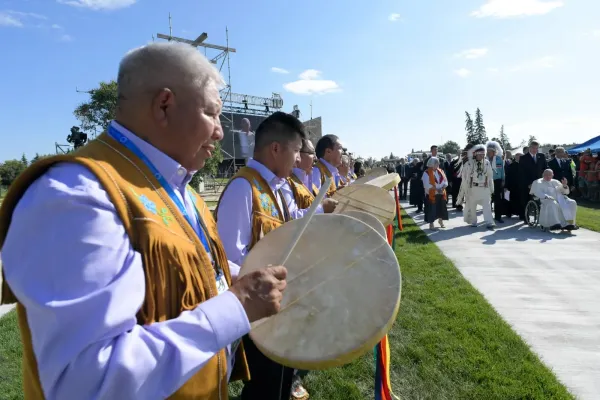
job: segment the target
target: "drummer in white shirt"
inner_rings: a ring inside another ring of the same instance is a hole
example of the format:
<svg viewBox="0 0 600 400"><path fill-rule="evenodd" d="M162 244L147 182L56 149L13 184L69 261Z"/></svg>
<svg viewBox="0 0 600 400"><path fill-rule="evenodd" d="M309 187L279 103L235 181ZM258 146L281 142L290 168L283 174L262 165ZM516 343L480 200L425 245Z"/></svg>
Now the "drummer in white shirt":
<svg viewBox="0 0 600 400"><path fill-rule="evenodd" d="M316 156L313 143L308 139L303 139L303 145L300 151L300 160L297 165L293 170L293 175L290 177L297 182L303 184L315 197L318 193L318 187L313 184L313 167Z"/></svg>
<svg viewBox="0 0 600 400"><path fill-rule="evenodd" d="M338 169L342 162L342 156L344 149L342 144L336 135L325 135L318 141L315 152L318 160L313 170L313 176L312 183L320 189L326 177L333 177L335 187L337 188L340 182L340 175Z"/></svg>
<svg viewBox="0 0 600 400"><path fill-rule="evenodd" d="M351 177L350 168L350 159L348 155L344 154L343 156L342 154L341 164L338 168L338 170L340 177L340 185L344 185L345 186L352 183L353 181Z"/></svg>

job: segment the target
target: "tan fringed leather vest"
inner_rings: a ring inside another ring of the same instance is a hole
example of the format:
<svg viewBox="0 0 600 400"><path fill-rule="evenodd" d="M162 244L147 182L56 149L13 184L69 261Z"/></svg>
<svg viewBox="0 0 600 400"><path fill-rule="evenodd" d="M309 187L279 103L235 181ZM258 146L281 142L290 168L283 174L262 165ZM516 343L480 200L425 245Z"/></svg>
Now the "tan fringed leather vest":
<svg viewBox="0 0 600 400"><path fill-rule="evenodd" d="M74 153L44 159L32 165L12 184L0 210L0 249L3 244L11 221L13 210L29 186L55 164L65 162L81 164L93 172L108 194L115 207L135 250L142 255L146 284L146 298L137 316L138 324L143 325L175 318L184 311L193 309L199 304L217 295L217 288L214 276L214 270L207 254L197 235L145 164L129 150L107 135L103 134ZM201 399L206 400L228 400L227 363L224 348L169 398L177 400ZM2 300L4 304L16 303L23 347L23 375L25 400L44 400L25 310L11 292L9 285L4 279L2 287ZM198 212L205 224L213 244L213 256L222 269L229 285L231 280L227 259L217 232L215 221L202 198L193 191ZM230 380L242 379L249 380L249 374L241 343L236 354L236 364Z"/></svg>

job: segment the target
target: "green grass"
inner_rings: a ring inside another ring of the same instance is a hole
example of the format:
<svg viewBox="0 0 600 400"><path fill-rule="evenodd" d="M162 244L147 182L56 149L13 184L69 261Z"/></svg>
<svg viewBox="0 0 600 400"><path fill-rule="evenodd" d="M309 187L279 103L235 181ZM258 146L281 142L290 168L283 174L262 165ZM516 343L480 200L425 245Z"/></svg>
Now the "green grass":
<svg viewBox="0 0 600 400"><path fill-rule="evenodd" d="M500 317L478 292L467 282L452 264L414 223L404 214L404 231L397 233L396 250L401 266L403 279L402 302L397 321L389 334L391 354L391 379L394 392L403 399L484 399L488 400L527 399L569 399L573 398L521 339ZM305 378L305 385L315 400L356 400L373 399L374 366L372 352L348 365L324 371L312 372ZM0 357L1 363L0 388L0 399L20 399L20 353L15 315L11 312L0 324ZM231 396L238 395L242 384L231 383Z"/></svg>
<svg viewBox="0 0 600 400"><path fill-rule="evenodd" d="M402 269L403 285L401 306L397 321L389 334L391 357L391 379L394 393L403 399L569 399L573 398L551 372L501 318L486 301L462 276L454 266L403 211L404 232L396 234L396 252ZM374 371L372 354L368 354L353 363L344 367L309 374L304 381L312 399L343 400L373 399ZM238 395L240 384L231 384L232 394Z"/></svg>
<svg viewBox="0 0 600 400"><path fill-rule="evenodd" d="M577 217L577 224L582 227L593 231L600 232L600 204L596 203L591 203L582 203L578 204Z"/></svg>
<svg viewBox="0 0 600 400"><path fill-rule="evenodd" d="M22 352L16 312L13 311L0 318L0 399L5 400L14 400L23 399L21 377L21 360Z"/></svg>

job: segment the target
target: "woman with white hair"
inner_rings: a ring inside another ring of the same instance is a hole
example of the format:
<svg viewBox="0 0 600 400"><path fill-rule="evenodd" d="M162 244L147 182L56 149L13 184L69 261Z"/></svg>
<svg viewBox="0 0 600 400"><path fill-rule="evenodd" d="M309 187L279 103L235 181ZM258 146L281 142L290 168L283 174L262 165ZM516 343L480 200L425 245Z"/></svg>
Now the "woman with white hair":
<svg viewBox="0 0 600 400"><path fill-rule="evenodd" d="M448 220L447 201L447 196L446 189L448 185L448 181L444 172L440 167L440 160L436 157L430 157L427 162L427 170L423 173L422 180L425 194L424 198L425 206L424 210L425 212L424 220L430 224L429 229L434 229L434 222L437 220L441 228L445 228L443 221Z"/></svg>

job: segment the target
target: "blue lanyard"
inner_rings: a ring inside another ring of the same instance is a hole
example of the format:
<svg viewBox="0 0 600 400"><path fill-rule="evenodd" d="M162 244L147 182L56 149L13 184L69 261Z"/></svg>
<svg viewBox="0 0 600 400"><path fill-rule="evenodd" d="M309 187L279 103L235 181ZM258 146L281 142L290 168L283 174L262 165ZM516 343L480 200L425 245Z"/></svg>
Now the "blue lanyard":
<svg viewBox="0 0 600 400"><path fill-rule="evenodd" d="M184 205L174 191L172 187L152 163L139 149L136 145L110 124L108 130L108 134L114 139L126 147L142 160L151 171L154 176L165 190L171 199L177 206L179 210L186 219L195 232L193 221L191 218ZM194 215L199 228L198 236L206 251L210 255L211 253L208 241L204 231L204 226L194 205Z"/></svg>

